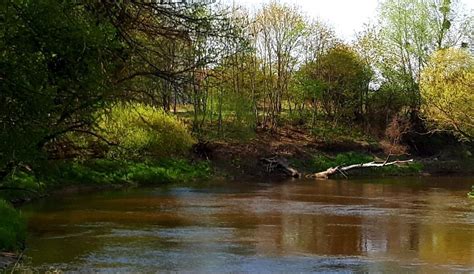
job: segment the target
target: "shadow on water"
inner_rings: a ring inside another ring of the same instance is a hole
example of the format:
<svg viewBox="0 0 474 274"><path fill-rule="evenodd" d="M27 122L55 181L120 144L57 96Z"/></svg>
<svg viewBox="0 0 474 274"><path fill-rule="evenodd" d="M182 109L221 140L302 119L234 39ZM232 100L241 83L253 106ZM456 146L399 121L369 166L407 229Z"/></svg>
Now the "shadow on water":
<svg viewBox="0 0 474 274"><path fill-rule="evenodd" d="M473 178L392 178L382 179L339 181L294 181L276 184L232 183L201 187L167 187L151 189L139 189L49 198L24 207L23 211L29 218L28 259L24 268L93 271L152 271L156 270L206 272L259 272L263 271L296 272L323 271L474 271L474 201L465 197L473 182Z"/></svg>

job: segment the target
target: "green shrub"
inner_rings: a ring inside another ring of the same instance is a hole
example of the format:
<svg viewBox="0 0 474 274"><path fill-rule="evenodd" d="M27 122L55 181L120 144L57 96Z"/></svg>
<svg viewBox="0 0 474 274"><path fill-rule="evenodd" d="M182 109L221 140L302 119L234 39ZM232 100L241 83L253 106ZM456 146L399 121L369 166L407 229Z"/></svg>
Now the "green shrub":
<svg viewBox="0 0 474 274"><path fill-rule="evenodd" d="M115 158L134 158L144 156L151 156L159 158L177 156L183 155L189 151L195 141L184 124L176 118L152 107L141 104L118 104L112 108L110 112L102 116L99 125L99 132L102 137L119 145L110 149L108 156Z"/></svg>
<svg viewBox="0 0 474 274"><path fill-rule="evenodd" d="M0 250L6 251L10 251L19 249L22 245L25 239L26 235L26 225L21 213L16 210L9 204L5 200L0 200Z"/></svg>
<svg viewBox="0 0 474 274"><path fill-rule="evenodd" d="M362 141L373 142L372 138L358 129L351 125L346 124L342 124L336 125L334 123L324 120L324 117L320 116L311 130L312 135L324 142L329 144L334 143L351 142L358 141Z"/></svg>
<svg viewBox="0 0 474 274"><path fill-rule="evenodd" d="M55 168L45 175L48 179L50 187L58 182L69 184L80 184L84 185L91 184L122 184L126 183L137 184L152 184L171 183L186 182L201 179L206 179L210 172L209 166L207 162L193 163L183 160L168 160L152 161L150 160L138 162L102 159L98 159L82 162L69 162L57 164Z"/></svg>
<svg viewBox="0 0 474 274"><path fill-rule="evenodd" d="M208 139L220 139L233 140L245 142L255 137L255 114L253 110L254 106L252 100L246 95L234 93L223 94L221 99L218 95L209 96L207 104L208 104L209 110L207 114L208 123L204 125L202 134ZM222 122L222 127L220 133L218 128L219 120L219 113L221 114ZM198 119L201 120L202 116Z"/></svg>
<svg viewBox="0 0 474 274"><path fill-rule="evenodd" d="M33 196L41 193L45 186L43 182L32 173L24 171L16 171L6 177L0 184L1 186L6 187L0 193L0 199L11 200L27 200Z"/></svg>
<svg viewBox="0 0 474 274"><path fill-rule="evenodd" d="M210 171L208 164L204 162L192 165L183 160L170 160L168 161L159 163L159 164L151 162L137 163L129 166L122 178L125 180L144 185L145 184L168 183L187 182L199 179L207 178Z"/></svg>

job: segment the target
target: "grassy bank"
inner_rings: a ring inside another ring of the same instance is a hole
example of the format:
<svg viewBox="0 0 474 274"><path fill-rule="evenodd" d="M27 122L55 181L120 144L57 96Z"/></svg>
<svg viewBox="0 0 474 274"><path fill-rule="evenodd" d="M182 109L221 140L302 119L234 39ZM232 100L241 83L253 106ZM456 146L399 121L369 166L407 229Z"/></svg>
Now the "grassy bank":
<svg viewBox="0 0 474 274"><path fill-rule="evenodd" d="M75 161L66 161L50 162L39 169L36 169L35 174L25 171L18 171L9 176L3 183L4 191L0 192L0 197L7 200L20 202L39 196L46 194L52 191L73 186L97 187L98 188L145 185L156 185L168 183L180 183L191 182L197 180L203 180L209 177L211 169L208 162L199 162L193 163L187 160L165 160L155 161L149 160L135 161L96 159L81 162Z"/></svg>
<svg viewBox="0 0 474 274"><path fill-rule="evenodd" d="M0 251L6 251L19 250L23 245L26 235L26 224L20 212L12 207L7 201L0 199Z"/></svg>
<svg viewBox="0 0 474 274"><path fill-rule="evenodd" d="M207 179L211 173L209 162L192 162L182 159L129 161L119 160L96 159L85 161L65 161L49 162L40 168L35 169L35 173L24 170L18 170L8 176L1 185L0 198L0 251L14 252L20 250L24 245L26 234L26 223L22 216L20 211L15 209L8 201L15 203L22 203L55 191L61 191L70 188L98 189L115 188L143 185L157 185L171 183L189 183Z"/></svg>

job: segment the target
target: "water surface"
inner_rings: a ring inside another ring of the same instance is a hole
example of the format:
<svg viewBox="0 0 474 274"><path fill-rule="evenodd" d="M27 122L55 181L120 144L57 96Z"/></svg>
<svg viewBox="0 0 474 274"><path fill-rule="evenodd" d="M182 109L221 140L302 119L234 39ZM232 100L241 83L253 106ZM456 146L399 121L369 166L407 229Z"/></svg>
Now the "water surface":
<svg viewBox="0 0 474 274"><path fill-rule="evenodd" d="M291 181L277 184L255 183L232 183L201 187L165 187L53 197L25 206L22 211L29 217L28 259L25 267L41 271L48 270L118 272L142 271L243 272L381 272L444 272L448 271L465 272L474 271L474 199L468 199L466 194L474 182L473 178L394 178L344 181Z"/></svg>

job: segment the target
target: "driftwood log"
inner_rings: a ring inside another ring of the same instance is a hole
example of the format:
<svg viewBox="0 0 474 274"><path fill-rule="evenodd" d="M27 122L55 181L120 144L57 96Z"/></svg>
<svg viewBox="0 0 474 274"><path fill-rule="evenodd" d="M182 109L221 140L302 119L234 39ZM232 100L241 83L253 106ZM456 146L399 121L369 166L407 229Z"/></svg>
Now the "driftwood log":
<svg viewBox="0 0 474 274"><path fill-rule="evenodd" d="M280 158L276 157L271 157L273 158L263 158L262 157L261 162L265 164L267 173L271 173L275 171L280 171L293 178L300 178L301 174L296 170L295 169L290 167L288 161L285 159Z"/></svg>
<svg viewBox="0 0 474 274"><path fill-rule="evenodd" d="M376 168L394 165L397 165L409 163L415 161L412 159L409 160L388 162L386 161L382 163L373 162L357 164L341 167L334 167L330 168L325 171L320 172L306 176L310 178L321 179L327 179L332 175L339 173L346 177L347 177L346 172L353 169L372 168Z"/></svg>

